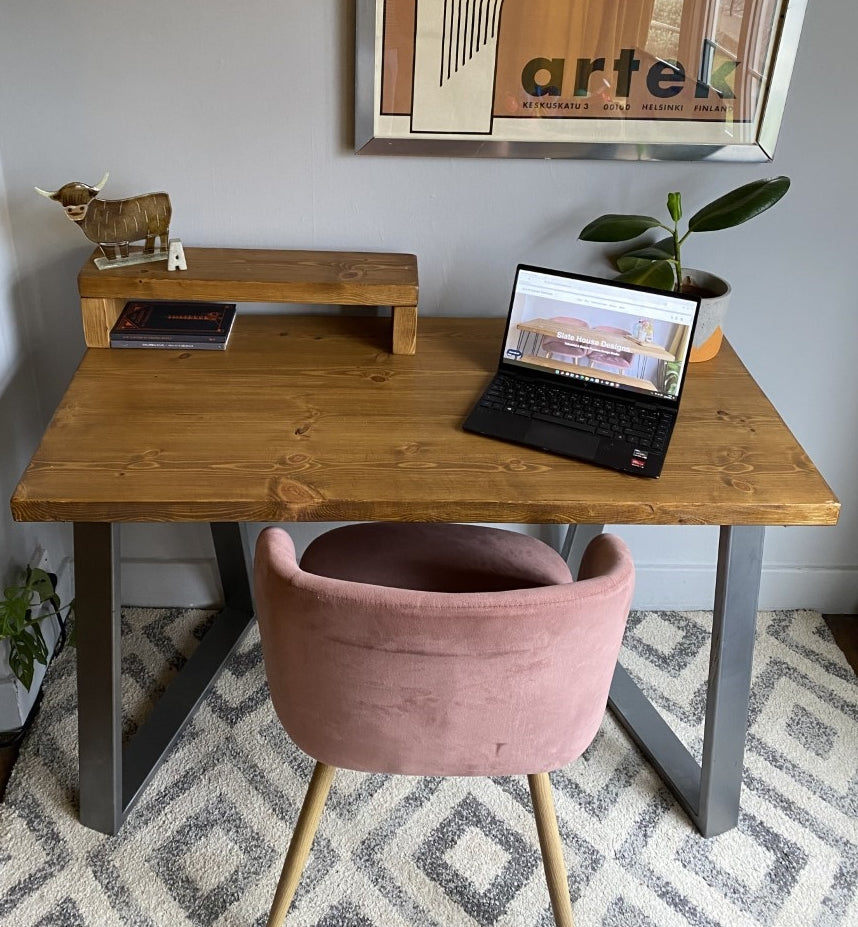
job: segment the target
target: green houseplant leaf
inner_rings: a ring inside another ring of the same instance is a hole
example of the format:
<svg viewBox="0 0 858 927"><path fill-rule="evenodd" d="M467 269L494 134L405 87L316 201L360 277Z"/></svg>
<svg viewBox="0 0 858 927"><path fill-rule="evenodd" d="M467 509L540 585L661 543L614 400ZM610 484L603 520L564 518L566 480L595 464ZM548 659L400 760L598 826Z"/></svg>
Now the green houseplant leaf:
<svg viewBox="0 0 858 927"><path fill-rule="evenodd" d="M653 261L662 261L675 259L674 239L670 237L652 245L626 252L616 259L616 267L622 272L626 272L636 267L640 267Z"/></svg>
<svg viewBox="0 0 858 927"><path fill-rule="evenodd" d="M56 591L57 576L39 568L32 568L28 566L22 583L6 587L0 603L0 641L7 640L9 645L9 667L28 691L32 685L36 663L46 664L50 655L41 627L41 622L52 615L56 616L64 630L64 620L61 614L61 603ZM69 614L73 607L72 603L67 607Z"/></svg>
<svg viewBox="0 0 858 927"><path fill-rule="evenodd" d="M668 193L667 208L672 220L676 223L682 218L681 195L679 192Z"/></svg>
<svg viewBox="0 0 858 927"><path fill-rule="evenodd" d="M32 684L35 662L46 664L48 659L48 648L40 627L38 623L32 621L22 633L10 641L9 665L13 672L25 687L29 690Z"/></svg>
<svg viewBox="0 0 858 927"><path fill-rule="evenodd" d="M694 232L714 231L734 227L751 219L770 208L784 196L789 188L790 182L786 176L751 182L717 199L697 212L688 222L689 231Z"/></svg>
<svg viewBox="0 0 858 927"><path fill-rule="evenodd" d="M652 287L657 289L670 290L674 288L675 276L674 267L670 261L662 259L655 261L646 261L620 274L618 279L630 283Z"/></svg>
<svg viewBox="0 0 858 927"><path fill-rule="evenodd" d="M698 211L689 219L685 234L680 233L679 224L683 214L681 193L671 191L666 198L671 225L663 223L653 217L635 214L605 214L588 223L579 234L579 240L598 242L619 242L632 240L655 228L660 228L668 232L669 236L649 245L637 247L613 258L622 280L668 290L680 290L683 279L681 250L683 244L692 233L727 229L747 221L772 207L786 194L790 185L789 177L781 176L748 183L720 197Z"/></svg>
<svg viewBox="0 0 858 927"><path fill-rule="evenodd" d="M640 215L630 215L606 214L594 220L585 227L578 236L582 240L600 242L612 242L625 241L638 237L651 228L664 227L656 218Z"/></svg>

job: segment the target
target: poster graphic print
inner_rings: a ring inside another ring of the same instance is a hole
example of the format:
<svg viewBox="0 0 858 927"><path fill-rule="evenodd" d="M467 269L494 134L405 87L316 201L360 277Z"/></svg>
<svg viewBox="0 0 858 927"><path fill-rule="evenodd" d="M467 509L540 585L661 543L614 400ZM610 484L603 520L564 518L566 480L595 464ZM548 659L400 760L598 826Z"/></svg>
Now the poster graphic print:
<svg viewBox="0 0 858 927"><path fill-rule="evenodd" d="M793 54L782 43L787 7L792 9L794 23L787 34L796 45L804 10L785 0L376 0L371 6L375 68L372 137L397 140L452 140L482 142L572 142L722 146L757 145L776 63L788 80Z"/></svg>

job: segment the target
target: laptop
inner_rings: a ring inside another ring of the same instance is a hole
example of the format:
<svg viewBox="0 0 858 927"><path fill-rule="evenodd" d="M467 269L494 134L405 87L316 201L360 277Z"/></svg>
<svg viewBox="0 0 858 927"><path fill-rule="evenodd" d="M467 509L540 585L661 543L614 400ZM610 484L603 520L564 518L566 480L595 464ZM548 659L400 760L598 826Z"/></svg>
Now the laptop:
<svg viewBox="0 0 858 927"><path fill-rule="evenodd" d="M462 425L466 431L521 444L639 476L658 477L661 473L680 403L699 304L699 297L522 264L516 271L497 373Z"/></svg>

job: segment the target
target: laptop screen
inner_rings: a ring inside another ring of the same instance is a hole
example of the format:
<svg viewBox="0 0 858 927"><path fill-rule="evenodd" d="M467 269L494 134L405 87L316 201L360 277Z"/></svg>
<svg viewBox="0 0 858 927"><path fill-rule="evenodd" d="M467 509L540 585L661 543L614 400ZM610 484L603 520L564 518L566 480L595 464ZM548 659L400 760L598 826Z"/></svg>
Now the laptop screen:
<svg viewBox="0 0 858 927"><path fill-rule="evenodd" d="M541 373L615 389L626 393L677 401L686 367L699 302L696 297L523 265L518 265L502 351L502 367L527 368Z"/></svg>

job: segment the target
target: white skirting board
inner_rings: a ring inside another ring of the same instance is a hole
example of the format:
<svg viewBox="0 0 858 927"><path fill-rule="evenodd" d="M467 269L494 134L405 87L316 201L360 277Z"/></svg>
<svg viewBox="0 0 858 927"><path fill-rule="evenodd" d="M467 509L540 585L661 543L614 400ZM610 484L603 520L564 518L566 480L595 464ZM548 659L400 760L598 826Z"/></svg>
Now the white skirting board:
<svg viewBox="0 0 858 927"><path fill-rule="evenodd" d="M159 562L151 560L127 560L123 562L122 597L123 604L153 607L173 605L204 607L219 604L221 596L215 563L208 560ZM763 570L760 595L760 609L810 608L826 613L855 613L858 609L858 576L854 570L774 566ZM674 566L638 566L633 608L651 610L688 610L712 608L715 578L712 564L685 564Z"/></svg>
<svg viewBox="0 0 858 927"><path fill-rule="evenodd" d="M219 604L221 595L210 535L205 525L185 524L131 524L121 527L122 604L155 607L172 605L206 607ZM657 528L638 526L609 526L606 530L616 531L628 540L637 564L637 580L634 607L640 609L712 609L718 529L713 527ZM805 555L812 556L835 529L774 529L767 530L760 600L761 609L809 608L828 613L855 613L858 609L858 570L818 563L807 567L794 562ZM292 523L284 526L293 535L299 555L311 539L340 523ZM565 526L505 526L534 534L557 549L563 542ZM248 540L252 550L263 524L247 525Z"/></svg>

